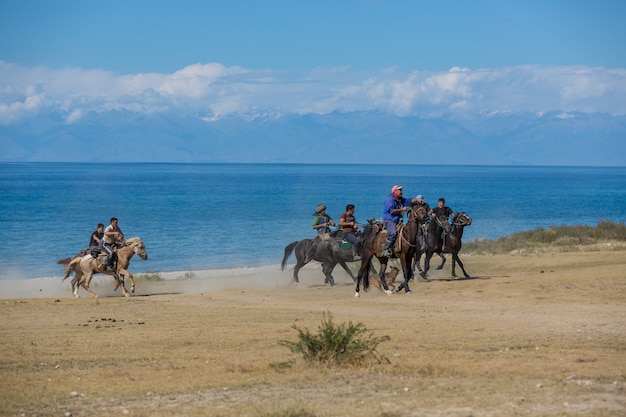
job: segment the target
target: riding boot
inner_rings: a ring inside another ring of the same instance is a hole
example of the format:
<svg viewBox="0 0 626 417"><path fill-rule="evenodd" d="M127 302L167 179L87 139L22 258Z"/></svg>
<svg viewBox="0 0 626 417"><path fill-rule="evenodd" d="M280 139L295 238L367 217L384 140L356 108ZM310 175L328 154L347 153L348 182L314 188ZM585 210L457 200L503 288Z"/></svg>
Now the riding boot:
<svg viewBox="0 0 626 417"><path fill-rule="evenodd" d="M394 242L394 240L389 240L387 239L384 244L384 245L382 249L382 256L388 257L392 256L392 252L391 248Z"/></svg>
<svg viewBox="0 0 626 417"><path fill-rule="evenodd" d="M358 261L361 260L361 256L359 256L358 252L357 247L358 246L354 245L352 247L352 253L354 261Z"/></svg>

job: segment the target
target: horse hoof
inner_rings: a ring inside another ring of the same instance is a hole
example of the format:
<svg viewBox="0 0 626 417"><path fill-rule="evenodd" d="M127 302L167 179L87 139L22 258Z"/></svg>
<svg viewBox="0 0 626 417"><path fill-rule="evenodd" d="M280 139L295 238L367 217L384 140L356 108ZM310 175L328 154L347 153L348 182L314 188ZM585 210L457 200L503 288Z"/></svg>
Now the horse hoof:
<svg viewBox="0 0 626 417"><path fill-rule="evenodd" d="M406 294L409 295L407 294L412 294L412 291L408 290L410 291L406 291L405 295Z"/></svg>
<svg viewBox="0 0 626 417"><path fill-rule="evenodd" d="M444 268L442 266L438 266L437 268L436 266L436 270L440 270Z"/></svg>
<svg viewBox="0 0 626 417"><path fill-rule="evenodd" d="M356 298L360 298L360 296L359 292L356 292L354 296Z"/></svg>
<svg viewBox="0 0 626 417"><path fill-rule="evenodd" d="M392 295L393 293L393 292L389 290L385 290L385 293L388 295Z"/></svg>
<svg viewBox="0 0 626 417"><path fill-rule="evenodd" d="M127 293L123 295L126 297L127 298L131 297L130 296L130 294Z"/></svg>

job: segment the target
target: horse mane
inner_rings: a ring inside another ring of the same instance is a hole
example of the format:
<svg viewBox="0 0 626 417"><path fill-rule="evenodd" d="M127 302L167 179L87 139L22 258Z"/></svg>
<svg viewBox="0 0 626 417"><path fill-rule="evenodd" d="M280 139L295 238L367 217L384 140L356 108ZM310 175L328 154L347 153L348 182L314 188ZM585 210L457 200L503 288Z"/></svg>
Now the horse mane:
<svg viewBox="0 0 626 417"><path fill-rule="evenodd" d="M139 237L133 237L131 238L125 239L125 245L129 245L134 244L142 241L141 240Z"/></svg>

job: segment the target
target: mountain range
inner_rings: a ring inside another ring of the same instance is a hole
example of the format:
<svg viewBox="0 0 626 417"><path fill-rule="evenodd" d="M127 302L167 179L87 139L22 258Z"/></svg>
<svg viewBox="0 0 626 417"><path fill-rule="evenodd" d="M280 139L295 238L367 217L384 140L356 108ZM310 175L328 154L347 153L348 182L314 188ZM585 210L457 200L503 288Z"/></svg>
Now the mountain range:
<svg viewBox="0 0 626 417"><path fill-rule="evenodd" d="M49 114L10 125L0 126L0 162L136 162L271 163L335 163L516 165L626 166L626 116L617 116L601 113L561 112L481 115L463 118L449 116L427 117L401 117L379 112L336 112L328 114L283 114L235 115L211 119L179 113L163 113L147 115L129 112L86 113L77 121L68 124L61 114Z"/></svg>

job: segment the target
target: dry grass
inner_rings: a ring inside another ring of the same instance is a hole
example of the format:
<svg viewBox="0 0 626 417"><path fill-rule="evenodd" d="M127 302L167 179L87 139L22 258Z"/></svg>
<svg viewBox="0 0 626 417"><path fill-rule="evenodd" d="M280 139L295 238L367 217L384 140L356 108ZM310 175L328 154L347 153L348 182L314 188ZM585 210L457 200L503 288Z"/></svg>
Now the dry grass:
<svg viewBox="0 0 626 417"><path fill-rule="evenodd" d="M407 416L617 416L626 414L626 271L626 251L599 252L464 256L464 264L475 279L451 280L442 272L432 272L430 283L412 283L413 294L387 296L373 290L354 300L352 281L337 273L338 288L324 287L320 269L303 270L302 285L263 289L237 288L191 290L195 278L185 280L186 294L177 294L181 281L142 281L139 295L131 298L105 297L96 300L65 297L5 299L2 305L0 359L2 386L0 393L0 416L61 416L68 412L75 416L119 415L148 416L197 416L310 417L335 416L384 417ZM317 328L325 312L331 312L335 322L364 323L375 336L389 335L392 339L377 347L392 363L358 368L311 367L278 342L298 337L292 326ZM275 272L274 280L287 282L292 271Z"/></svg>

